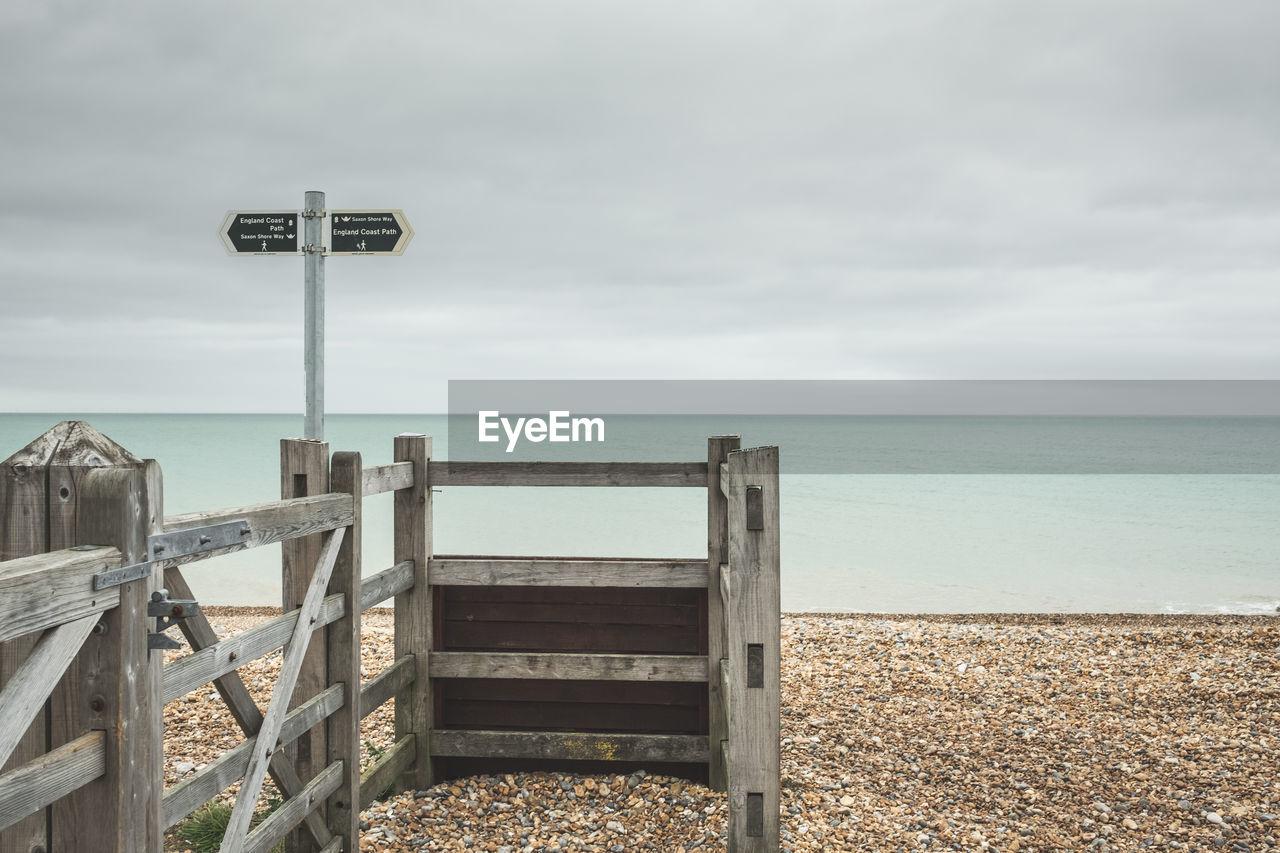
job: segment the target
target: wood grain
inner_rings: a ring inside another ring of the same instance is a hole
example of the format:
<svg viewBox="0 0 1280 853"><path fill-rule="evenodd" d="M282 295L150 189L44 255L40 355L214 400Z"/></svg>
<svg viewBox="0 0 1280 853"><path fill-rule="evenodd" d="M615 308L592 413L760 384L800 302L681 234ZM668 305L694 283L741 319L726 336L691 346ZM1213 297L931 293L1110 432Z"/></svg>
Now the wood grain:
<svg viewBox="0 0 1280 853"><path fill-rule="evenodd" d="M707 657L701 656L657 655L566 654L489 653L481 652L446 652L432 651L430 664L433 678L514 678L704 682L707 678Z"/></svg>
<svg viewBox="0 0 1280 853"><path fill-rule="evenodd" d="M434 755L580 760L587 761L634 761L705 762L708 754L706 738L698 736L573 732L526 732L465 730L433 730L430 734L430 749Z"/></svg>
<svg viewBox="0 0 1280 853"><path fill-rule="evenodd" d="M706 463L610 462L446 462L431 462L429 476L432 484L439 487L458 486L551 486L555 487L600 486L643 487L706 487Z"/></svg>

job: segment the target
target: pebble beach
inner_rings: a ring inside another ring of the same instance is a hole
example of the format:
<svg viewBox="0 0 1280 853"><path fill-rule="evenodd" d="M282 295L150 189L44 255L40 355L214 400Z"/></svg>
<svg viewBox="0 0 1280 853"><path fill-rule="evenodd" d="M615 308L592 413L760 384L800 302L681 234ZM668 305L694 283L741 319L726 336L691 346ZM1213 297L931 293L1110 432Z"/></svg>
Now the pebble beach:
<svg viewBox="0 0 1280 853"><path fill-rule="evenodd" d="M1271 850L1280 842L1280 616L787 614L782 622L781 848L788 851L1048 850ZM724 795L689 781L641 772L591 777L531 773L449 780L424 791L391 792L361 814L362 851L724 851L727 809ZM242 739L213 688L206 686L166 706L165 784L175 784ZM365 677L378 674L392 659L391 614L375 609L364 614ZM210 608L206 611L219 635L232 634L279 613L268 608ZM392 714L386 705L364 720L365 759L371 760L392 742ZM250 690L264 708L280 663L279 652L240 670ZM166 850L189 850L172 834Z"/></svg>

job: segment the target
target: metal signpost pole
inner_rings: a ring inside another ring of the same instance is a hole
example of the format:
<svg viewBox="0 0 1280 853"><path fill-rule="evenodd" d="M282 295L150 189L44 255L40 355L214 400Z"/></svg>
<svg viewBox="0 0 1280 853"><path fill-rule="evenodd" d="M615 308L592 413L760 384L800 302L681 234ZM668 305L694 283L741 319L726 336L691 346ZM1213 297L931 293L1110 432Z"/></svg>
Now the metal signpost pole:
<svg viewBox="0 0 1280 853"><path fill-rule="evenodd" d="M402 255L414 232L401 209L327 211L325 192L309 191L304 194L302 239L299 243L298 211L228 211L219 227L219 237L228 254L241 256L262 255L304 254L304 358L306 403L304 439L324 440L324 419L325 255ZM325 229L325 219L330 219L331 228Z"/></svg>
<svg viewBox="0 0 1280 853"><path fill-rule="evenodd" d="M323 440L324 426L324 288L325 284L324 251L322 238L326 199L324 192L308 191L304 197L304 241L305 263L304 279L305 295L305 334L304 351L306 394L306 406L304 438Z"/></svg>

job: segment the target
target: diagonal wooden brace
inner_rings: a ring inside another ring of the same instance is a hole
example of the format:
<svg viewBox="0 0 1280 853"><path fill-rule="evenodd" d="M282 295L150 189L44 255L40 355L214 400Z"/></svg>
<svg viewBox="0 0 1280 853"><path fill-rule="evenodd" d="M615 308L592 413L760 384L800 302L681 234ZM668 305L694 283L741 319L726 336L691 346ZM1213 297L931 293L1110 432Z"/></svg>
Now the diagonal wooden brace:
<svg viewBox="0 0 1280 853"><path fill-rule="evenodd" d="M247 739L257 735L261 728L263 716L237 672L233 671L215 680L214 684ZM216 644L219 638L202 610L198 609L185 619L179 620L177 624L194 652ZM275 751L271 757L269 768L272 777L286 798L296 796L305 786L294 766L284 751ZM165 585L177 598L189 599L195 597L178 566L171 566L164 571ZM333 838L321 816L313 811L306 816L305 824L314 841L322 848Z"/></svg>
<svg viewBox="0 0 1280 853"><path fill-rule="evenodd" d="M292 637L284 649L284 658L269 706L255 740L247 771L236 800L219 853L242 853L251 818L267 772L270 759L277 751L277 741L313 630L313 626L331 576L346 529L338 527L329 534L321 550L314 574L306 593Z"/></svg>
<svg viewBox="0 0 1280 853"><path fill-rule="evenodd" d="M36 713L42 709L46 700L100 618L100 613L94 613L50 629L44 633L0 694L0 744L0 767L9 759Z"/></svg>

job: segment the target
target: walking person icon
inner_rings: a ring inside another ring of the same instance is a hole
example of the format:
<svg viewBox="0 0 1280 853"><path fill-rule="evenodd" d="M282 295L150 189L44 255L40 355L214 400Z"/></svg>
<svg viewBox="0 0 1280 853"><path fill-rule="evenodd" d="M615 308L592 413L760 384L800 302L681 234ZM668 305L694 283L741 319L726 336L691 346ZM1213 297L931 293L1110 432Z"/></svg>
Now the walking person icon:
<svg viewBox="0 0 1280 853"><path fill-rule="evenodd" d="M265 240L263 240L261 246L261 251L266 253L267 249L267 244Z"/></svg>

